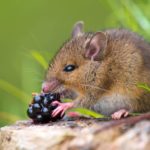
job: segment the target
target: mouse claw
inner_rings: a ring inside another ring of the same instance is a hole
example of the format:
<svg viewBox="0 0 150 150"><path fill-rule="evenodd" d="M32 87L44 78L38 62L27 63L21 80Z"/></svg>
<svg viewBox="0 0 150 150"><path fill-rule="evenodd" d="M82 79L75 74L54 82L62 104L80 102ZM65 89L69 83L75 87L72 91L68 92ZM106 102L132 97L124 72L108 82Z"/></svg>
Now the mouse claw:
<svg viewBox="0 0 150 150"><path fill-rule="evenodd" d="M120 120L119 119L127 117L129 114L129 113L126 109L122 109L116 112L111 115L112 119L116 120Z"/></svg>
<svg viewBox="0 0 150 150"><path fill-rule="evenodd" d="M52 117L55 117L62 112L62 111L61 107L58 106L52 113Z"/></svg>
<svg viewBox="0 0 150 150"><path fill-rule="evenodd" d="M57 100L53 102L52 101L52 105L54 105L55 107L55 105L59 106L63 103L57 101Z"/></svg>
<svg viewBox="0 0 150 150"><path fill-rule="evenodd" d="M61 116L63 116L66 111L67 109L68 111L68 109L73 107L73 103L69 102L71 103L61 103L56 101L51 104L56 105L57 103L58 107L54 110L53 109L52 116L52 117L56 117L57 115L61 113Z"/></svg>

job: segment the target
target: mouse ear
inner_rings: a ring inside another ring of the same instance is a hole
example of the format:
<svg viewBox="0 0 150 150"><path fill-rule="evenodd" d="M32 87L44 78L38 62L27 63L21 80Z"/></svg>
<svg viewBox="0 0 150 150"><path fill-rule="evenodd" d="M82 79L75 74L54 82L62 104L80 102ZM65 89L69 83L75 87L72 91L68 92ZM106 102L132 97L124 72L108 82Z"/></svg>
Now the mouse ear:
<svg viewBox="0 0 150 150"><path fill-rule="evenodd" d="M90 58L92 60L100 60L100 54L102 54L104 49L106 48L107 44L107 38L105 34L106 33L100 32L96 32L92 37L88 43L87 42L85 56L86 58Z"/></svg>
<svg viewBox="0 0 150 150"><path fill-rule="evenodd" d="M83 29L84 31L84 22L82 21L78 21L74 26L72 32L72 37L77 37L83 34L84 33Z"/></svg>

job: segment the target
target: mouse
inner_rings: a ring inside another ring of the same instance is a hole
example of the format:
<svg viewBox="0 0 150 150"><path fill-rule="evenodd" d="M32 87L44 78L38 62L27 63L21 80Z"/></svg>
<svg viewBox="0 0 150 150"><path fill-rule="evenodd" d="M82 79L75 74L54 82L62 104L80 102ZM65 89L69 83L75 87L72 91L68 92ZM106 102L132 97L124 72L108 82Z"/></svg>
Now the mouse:
<svg viewBox="0 0 150 150"><path fill-rule="evenodd" d="M60 113L63 115L68 109L76 107L81 107L89 109L110 117L113 119L120 119L129 116L130 113L142 113L150 111L150 92L136 86L141 83L145 83L150 86L150 47L149 43L144 40L144 38L133 32L126 29L116 28L118 29L108 29L100 31L94 32L84 32L84 21L78 21L73 27L71 37L63 44L54 57L51 61L47 70L44 81L42 85L42 91L46 93L49 92L58 91L63 93L66 89L72 91L73 95L75 95L73 101L68 103L52 102L58 105L57 109L53 110L52 116L56 116Z"/></svg>

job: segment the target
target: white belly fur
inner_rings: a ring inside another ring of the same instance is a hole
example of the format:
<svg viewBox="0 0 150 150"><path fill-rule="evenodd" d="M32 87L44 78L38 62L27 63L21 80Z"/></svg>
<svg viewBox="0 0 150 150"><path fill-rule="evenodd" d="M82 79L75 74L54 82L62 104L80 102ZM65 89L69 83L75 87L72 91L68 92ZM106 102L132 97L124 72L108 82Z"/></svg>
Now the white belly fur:
<svg viewBox="0 0 150 150"><path fill-rule="evenodd" d="M110 96L105 96L103 97L93 106L90 108L93 109L95 111L103 114L109 116L113 113L121 109L128 109L129 111L130 107L129 104L131 103L128 101L132 101L126 96L125 96L118 94L114 93L116 94L114 94Z"/></svg>

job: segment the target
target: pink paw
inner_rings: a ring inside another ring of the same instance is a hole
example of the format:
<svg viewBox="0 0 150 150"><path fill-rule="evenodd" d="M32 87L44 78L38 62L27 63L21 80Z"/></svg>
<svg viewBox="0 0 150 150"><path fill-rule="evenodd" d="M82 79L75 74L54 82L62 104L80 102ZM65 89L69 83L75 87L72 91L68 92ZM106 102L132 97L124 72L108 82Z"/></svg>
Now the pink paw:
<svg viewBox="0 0 150 150"><path fill-rule="evenodd" d="M68 111L67 116L72 118L75 117L80 117L80 114L76 112L69 112Z"/></svg>
<svg viewBox="0 0 150 150"><path fill-rule="evenodd" d="M73 107L73 103L70 102L66 103L61 103L57 101L55 101L51 104L54 105L58 105L58 106L54 111L53 109L52 116L53 117L54 117L61 113L61 115L62 117L67 109L68 111L68 109Z"/></svg>
<svg viewBox="0 0 150 150"><path fill-rule="evenodd" d="M129 113L126 109L122 109L112 114L111 116L113 119L118 120L122 118L126 117L130 114Z"/></svg>

